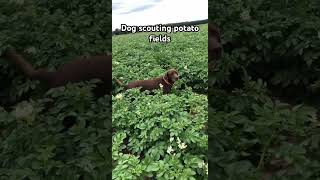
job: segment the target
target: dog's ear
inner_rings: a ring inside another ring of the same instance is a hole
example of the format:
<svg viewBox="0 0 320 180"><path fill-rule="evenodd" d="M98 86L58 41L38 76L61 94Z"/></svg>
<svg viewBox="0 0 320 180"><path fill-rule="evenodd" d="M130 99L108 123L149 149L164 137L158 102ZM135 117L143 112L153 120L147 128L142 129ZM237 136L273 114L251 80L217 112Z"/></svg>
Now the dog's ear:
<svg viewBox="0 0 320 180"><path fill-rule="evenodd" d="M169 80L169 75L170 77L169 72L170 71L167 71L164 77L166 80Z"/></svg>
<svg viewBox="0 0 320 180"><path fill-rule="evenodd" d="M178 73L176 69L172 69L174 70L172 71L178 75Z"/></svg>

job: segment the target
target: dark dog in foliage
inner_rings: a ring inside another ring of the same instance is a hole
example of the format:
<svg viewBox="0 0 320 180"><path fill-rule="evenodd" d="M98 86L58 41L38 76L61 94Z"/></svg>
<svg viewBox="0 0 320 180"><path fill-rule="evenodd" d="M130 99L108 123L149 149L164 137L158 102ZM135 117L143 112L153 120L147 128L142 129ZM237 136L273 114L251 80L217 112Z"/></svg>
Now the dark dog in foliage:
<svg viewBox="0 0 320 180"><path fill-rule="evenodd" d="M150 90L160 89L161 87L161 85L164 92L165 93L170 93L173 86L173 85L179 78L178 72L174 69L169 69L164 76L162 76L155 78L147 80L139 80L128 83L130 84L125 85L117 79L115 80L117 81L119 85L124 86L126 90L127 89L137 88L141 87L141 91L147 90L152 91Z"/></svg>
<svg viewBox="0 0 320 180"><path fill-rule="evenodd" d="M217 27L214 25L210 23L209 22L208 29L208 46L209 64L209 70L213 70L216 62L213 60L215 60L219 59L222 55L223 53L223 49L222 47L220 33Z"/></svg>
<svg viewBox="0 0 320 180"><path fill-rule="evenodd" d="M18 68L28 77L35 80L39 80L47 85L48 88L53 88L65 85L68 83L84 81L94 79L100 79L103 83L98 86L99 90L96 89L95 95L100 96L106 93L110 93L112 88L112 55L94 56L82 58L78 58L63 65L58 70L54 72L50 72L44 69L34 69L34 67L23 58L23 56L13 50L8 50L0 56L5 58L15 63Z"/></svg>

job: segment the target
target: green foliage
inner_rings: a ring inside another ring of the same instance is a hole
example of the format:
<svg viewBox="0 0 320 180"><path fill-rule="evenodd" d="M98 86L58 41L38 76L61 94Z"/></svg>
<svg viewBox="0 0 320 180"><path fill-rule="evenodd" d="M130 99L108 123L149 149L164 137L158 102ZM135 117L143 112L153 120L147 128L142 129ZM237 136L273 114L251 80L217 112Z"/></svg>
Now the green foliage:
<svg viewBox="0 0 320 180"><path fill-rule="evenodd" d="M81 84L76 84L50 90L43 98L20 103L10 112L2 109L0 113L1 127L1 156L2 176L11 179L21 179L25 178L34 179L43 179L48 177L51 179L78 179L80 176L86 179L104 179L107 175L111 173L111 128L110 99L107 95L95 102L92 98L90 84L85 83ZM69 131L63 131L64 128L62 123L65 119L70 120L75 119L77 123Z"/></svg>
<svg viewBox="0 0 320 180"><path fill-rule="evenodd" d="M155 176L159 179L172 179L180 177L200 179L205 179L206 175L205 165L201 164L206 162L207 142L207 136L205 132L205 125L207 121L207 96L194 94L190 89L182 91L176 94L163 95L159 89L155 95L148 95L146 91L142 93L137 89L133 89L113 97L113 128L117 129L113 137L113 159L116 164L113 173L113 177L117 179L121 179L121 177L133 177L131 179L146 176Z"/></svg>
<svg viewBox="0 0 320 180"><path fill-rule="evenodd" d="M265 176L271 168L280 167L281 171L271 171L274 177L289 176L292 178L307 179L319 176L318 171L320 167L320 162L316 157L320 154L313 148L319 146L319 132L318 121L316 118L315 109L299 105L293 107L287 104L276 102L267 97L262 97L258 99L247 93L239 92L228 96L220 94L211 98L209 113L209 140L210 146L209 151L209 158L210 166L214 169L209 173L214 172L214 178L224 179L227 176L232 179L236 179L240 176L246 179L250 177L254 179L260 179L261 176ZM232 167L239 166L239 168Z"/></svg>
<svg viewBox="0 0 320 180"><path fill-rule="evenodd" d="M14 47L20 53L26 53L26 59L36 67L45 67L52 71L62 64L78 56L99 54L109 52L111 52L111 1L100 1L102 0L84 1L35 1L14 0L10 1L0 1L0 54L8 47ZM20 73L16 74L15 70L12 66L8 66L0 59L1 80L4 81L12 80L1 87L6 94L10 93L10 96L13 101L19 99L22 95L30 90L39 89L39 84L35 81L27 81ZM6 96L1 93L0 96ZM7 78L2 79L3 76Z"/></svg>
<svg viewBox="0 0 320 180"><path fill-rule="evenodd" d="M94 98L92 94L92 88L96 85L95 81L68 85L45 92L39 82L30 80L25 77L9 62L0 59L0 165L0 179L75 179L106 179L111 178L112 163L111 154L111 98L107 95L98 99ZM50 70L54 69L77 56L99 54L111 51L111 1L88 0L80 1L64 1L60 0L54 1L11 0L9 1L0 1L0 55L7 47L14 47L19 52L24 53L27 60L36 67L44 67ZM63 124L73 121L76 123L67 131Z"/></svg>
<svg viewBox="0 0 320 180"><path fill-rule="evenodd" d="M171 68L176 68L182 78L178 83L178 87L184 84L191 87L196 91L207 92L207 81L208 77L207 72L207 41L208 37L207 32L207 25L200 25L200 32L196 33L184 33L168 34L173 41L167 44L155 43L149 43L148 38L149 33L139 33L132 35L128 34L126 35L114 36L112 41L113 45L112 51L113 53L113 77L120 79L123 78L124 83L127 83L133 80L141 79L145 79L162 75L166 71Z"/></svg>
<svg viewBox="0 0 320 180"><path fill-rule="evenodd" d="M319 109L318 105L312 104L304 97L306 92L314 102L320 97L307 91L311 89L318 91L320 40L319 36L320 18L320 3L315 0L285 1L261 0L257 1L247 0L209 1L209 14L211 21L219 25L221 30L224 49L224 57L217 62L215 71L209 73L209 134L209 155L210 179L301 179L320 179L320 155L316 147L319 147L320 140L319 135L319 118L316 114ZM305 91L298 93L294 87L302 87ZM286 87L293 96L289 96L285 92ZM299 105L296 104L298 97L303 104ZM284 103L283 100L288 100L289 104ZM276 91L283 91L280 95Z"/></svg>
<svg viewBox="0 0 320 180"><path fill-rule="evenodd" d="M210 9L210 17L215 23L219 24L223 33L223 43L227 54L220 65L216 70L219 73L224 73L231 72L244 67L254 77L262 77L269 83L273 85L280 85L284 87L295 85L311 86L320 76L319 66L320 48L320 40L319 36L320 32L320 14L319 16L320 3L316 0L288 1L283 0L279 1L268 0L250 1L233 0L231 1L220 1L222 2L211 1ZM220 75L218 81L222 81L229 77Z"/></svg>
<svg viewBox="0 0 320 180"><path fill-rule="evenodd" d="M114 130L112 152L114 167L112 175L114 179L141 179L145 178L168 179L207 179L207 159L208 137L206 132L207 116L207 95L194 93L198 91L206 92L207 88L207 25L200 25L201 32L195 33L184 33L170 34L173 41L167 44L148 43L148 34L142 33L114 36L113 41L113 77L120 79L125 83L139 79L147 79L162 75L170 68L177 69L181 78L174 85L172 93L165 94L160 90L155 90L152 96L149 91L141 92L137 89L131 89L124 92L118 85L113 94L113 117L112 121Z"/></svg>

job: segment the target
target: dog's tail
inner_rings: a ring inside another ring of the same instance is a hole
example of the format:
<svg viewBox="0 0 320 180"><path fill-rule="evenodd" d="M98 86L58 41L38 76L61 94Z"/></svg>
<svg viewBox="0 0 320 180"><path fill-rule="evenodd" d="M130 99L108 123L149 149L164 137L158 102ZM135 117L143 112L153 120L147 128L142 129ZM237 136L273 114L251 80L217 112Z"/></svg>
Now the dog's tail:
<svg viewBox="0 0 320 180"><path fill-rule="evenodd" d="M124 84L123 83L123 82L116 78L115 77L116 82L121 86L125 88L126 88L128 87Z"/></svg>
<svg viewBox="0 0 320 180"><path fill-rule="evenodd" d="M50 79L49 72L46 71L41 69L42 70L38 70L33 67L27 60L25 60L23 56L12 49L7 49L6 51L2 53L0 57L8 60L13 62L27 77L36 80L48 80Z"/></svg>
<svg viewBox="0 0 320 180"><path fill-rule="evenodd" d="M27 76L31 78L33 78L34 75L36 71L32 65L21 56L23 55L18 54L15 50L9 49L11 50L7 49L1 56L1 57L9 60L15 63L16 66Z"/></svg>

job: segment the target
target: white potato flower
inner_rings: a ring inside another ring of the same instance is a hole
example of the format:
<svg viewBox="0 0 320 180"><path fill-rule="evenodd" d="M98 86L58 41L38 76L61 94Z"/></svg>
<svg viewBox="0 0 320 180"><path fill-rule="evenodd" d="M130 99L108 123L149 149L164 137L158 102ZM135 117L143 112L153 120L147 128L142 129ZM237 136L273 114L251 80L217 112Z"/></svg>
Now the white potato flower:
<svg viewBox="0 0 320 180"><path fill-rule="evenodd" d="M120 93L121 94L118 94L114 97L117 99L122 99L123 97L124 96Z"/></svg>
<svg viewBox="0 0 320 180"><path fill-rule="evenodd" d="M182 144L178 144L178 146L180 149L184 149L188 146L184 143L180 143Z"/></svg>
<svg viewBox="0 0 320 180"><path fill-rule="evenodd" d="M169 146L167 150L167 153L170 154L175 150L171 147L173 146Z"/></svg>

